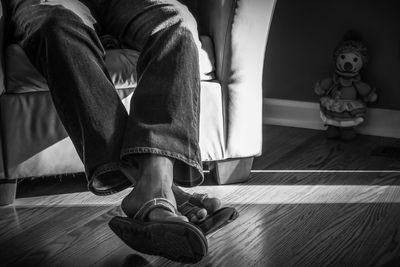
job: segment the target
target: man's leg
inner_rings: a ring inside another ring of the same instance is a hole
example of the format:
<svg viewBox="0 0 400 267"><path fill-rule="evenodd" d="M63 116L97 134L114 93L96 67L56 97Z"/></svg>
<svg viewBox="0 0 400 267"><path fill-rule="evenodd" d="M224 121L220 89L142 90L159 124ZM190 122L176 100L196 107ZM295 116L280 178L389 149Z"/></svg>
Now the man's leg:
<svg viewBox="0 0 400 267"><path fill-rule="evenodd" d="M123 201L123 210L131 217L144 201L155 197L163 196L175 203L171 187L173 182L184 185L191 186L196 185L202 182L202 171L198 139L199 96L200 88L198 53L199 45L196 21L184 6L173 0L116 0L110 2L105 21L106 31L120 38L124 43L133 48L141 51L137 67L139 82L131 101L131 112L129 116L121 155L124 161L138 164L141 170L134 191ZM169 215L164 213L164 217Z"/></svg>
<svg viewBox="0 0 400 267"><path fill-rule="evenodd" d="M95 194L108 194L125 188L130 184L127 180L119 171L119 165L120 151L128 115L117 94L109 78L104 62L104 51L94 29L95 21L88 7L76 0L53 0L41 4L42 1L26 1L23 6L17 9L12 18L16 31L15 36L33 64L47 79L53 101L59 116L73 142L76 149L85 166L86 173L90 181L89 187ZM110 174L106 182L94 178L106 176ZM65 3L65 7L59 4Z"/></svg>

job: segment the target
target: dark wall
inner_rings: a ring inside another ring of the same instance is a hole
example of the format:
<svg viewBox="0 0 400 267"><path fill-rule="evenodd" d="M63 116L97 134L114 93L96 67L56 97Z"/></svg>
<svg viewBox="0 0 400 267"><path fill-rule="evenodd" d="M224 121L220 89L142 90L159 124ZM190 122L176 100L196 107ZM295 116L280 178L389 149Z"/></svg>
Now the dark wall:
<svg viewBox="0 0 400 267"><path fill-rule="evenodd" d="M333 61L333 51L342 38L344 33L351 29L359 31L369 49L370 61L362 73L362 80L379 88L379 99L372 107L392 109L400 109L400 0L395 0L277 0L274 16L272 21L265 59L263 83L264 97L315 102L319 100L312 90L317 80L331 76L334 70Z"/></svg>

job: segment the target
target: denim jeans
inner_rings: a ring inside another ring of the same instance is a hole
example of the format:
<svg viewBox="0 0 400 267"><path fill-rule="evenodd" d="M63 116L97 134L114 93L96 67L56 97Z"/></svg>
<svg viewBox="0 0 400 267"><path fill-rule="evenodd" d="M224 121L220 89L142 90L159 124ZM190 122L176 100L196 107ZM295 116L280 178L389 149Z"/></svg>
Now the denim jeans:
<svg viewBox="0 0 400 267"><path fill-rule="evenodd" d="M23 48L31 62L47 80L56 110L85 167L89 188L94 194L105 195L117 192L128 187L130 183L120 170L121 166L128 165L135 167L138 154L157 154L175 159L174 172L174 182L183 186L192 186L200 184L203 180L202 166L198 142L199 132L198 126L200 82L198 52L200 44L195 20L186 7L175 0L81 0L28 0L15 7L11 21L14 28L14 38ZM118 96L105 67L105 51L99 39L99 34L110 34L120 39L124 44L141 52L137 65L138 84L131 101L130 115L128 114Z"/></svg>

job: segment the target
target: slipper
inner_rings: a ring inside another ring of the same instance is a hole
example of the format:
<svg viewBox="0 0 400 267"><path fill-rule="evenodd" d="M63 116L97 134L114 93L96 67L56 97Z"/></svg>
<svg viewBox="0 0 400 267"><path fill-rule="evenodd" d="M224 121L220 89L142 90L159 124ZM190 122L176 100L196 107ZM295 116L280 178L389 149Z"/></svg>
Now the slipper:
<svg viewBox="0 0 400 267"><path fill-rule="evenodd" d="M189 263L195 263L201 260L207 254L208 250L207 240L202 231L197 227L190 223L182 221L148 221L147 216L154 208L162 208L177 214L177 210L171 202L163 198L155 198L143 204L143 205L133 218L116 216L110 220L109 225L113 232L125 242L128 246L137 251L147 254L161 256L174 261Z"/></svg>
<svg viewBox="0 0 400 267"><path fill-rule="evenodd" d="M224 226L235 220L239 215L238 211L232 207L223 207L206 216L204 220L194 223L197 226L202 230L205 235L208 235L220 229ZM188 200L178 206L178 211L184 216L191 218L192 216L196 216L197 212L202 208L205 208L203 204L204 199L208 198L207 194L194 193Z"/></svg>

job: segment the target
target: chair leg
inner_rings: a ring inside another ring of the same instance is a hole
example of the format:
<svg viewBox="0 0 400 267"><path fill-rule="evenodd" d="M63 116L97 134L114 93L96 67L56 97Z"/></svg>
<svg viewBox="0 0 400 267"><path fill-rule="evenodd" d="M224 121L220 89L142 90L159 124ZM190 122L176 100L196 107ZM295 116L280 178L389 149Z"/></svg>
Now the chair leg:
<svg viewBox="0 0 400 267"><path fill-rule="evenodd" d="M246 158L239 158L213 162L209 163L209 167L211 174L217 183L221 185L226 184L231 184L245 182L249 180L250 176L251 169L254 157L248 157Z"/></svg>
<svg viewBox="0 0 400 267"><path fill-rule="evenodd" d="M17 182L17 180L4 179L0 179L0 206L6 205L13 204L14 201L16 196Z"/></svg>

